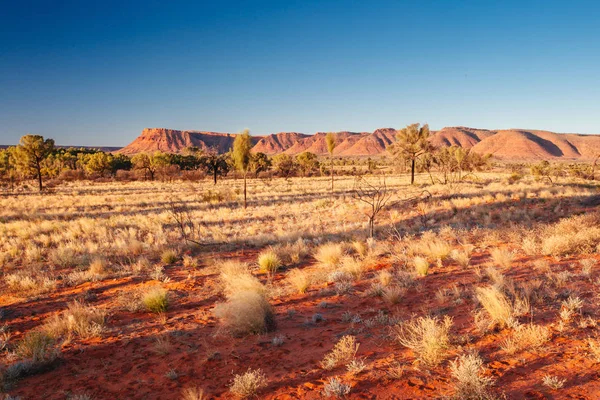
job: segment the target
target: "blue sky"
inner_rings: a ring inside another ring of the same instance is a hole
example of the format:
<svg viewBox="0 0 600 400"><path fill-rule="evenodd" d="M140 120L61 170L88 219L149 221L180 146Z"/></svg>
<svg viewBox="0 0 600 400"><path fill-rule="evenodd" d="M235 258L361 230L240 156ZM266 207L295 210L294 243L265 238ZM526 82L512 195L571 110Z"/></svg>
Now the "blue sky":
<svg viewBox="0 0 600 400"><path fill-rule="evenodd" d="M0 144L12 144L28 132L55 138L58 144L91 145L125 145L135 138L145 126L235 132L248 127L254 135L286 131L310 132L342 130L371 131L380 127L400 127L413 122L428 122L433 129L457 125L485 128L534 128L565 132L600 133L600 3L589 1L327 1L191 1L187 2L137 1L3 1L0 13Z"/></svg>

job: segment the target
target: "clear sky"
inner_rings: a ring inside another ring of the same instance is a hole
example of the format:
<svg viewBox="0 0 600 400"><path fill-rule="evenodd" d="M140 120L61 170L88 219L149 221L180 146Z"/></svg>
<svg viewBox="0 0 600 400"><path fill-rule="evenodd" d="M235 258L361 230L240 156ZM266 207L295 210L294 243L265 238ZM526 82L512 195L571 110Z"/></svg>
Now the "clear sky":
<svg viewBox="0 0 600 400"><path fill-rule="evenodd" d="M254 135L286 131L311 132L340 130L371 131L380 127L401 127L412 122L428 122L433 129L458 125L486 128L534 128L565 132L600 133L600 3L596 1L426 1L358 1L310 0L242 1L58 1L0 0L0 144L12 144L28 132L55 138L58 144L122 146L133 140L145 126L235 132L247 127Z"/></svg>

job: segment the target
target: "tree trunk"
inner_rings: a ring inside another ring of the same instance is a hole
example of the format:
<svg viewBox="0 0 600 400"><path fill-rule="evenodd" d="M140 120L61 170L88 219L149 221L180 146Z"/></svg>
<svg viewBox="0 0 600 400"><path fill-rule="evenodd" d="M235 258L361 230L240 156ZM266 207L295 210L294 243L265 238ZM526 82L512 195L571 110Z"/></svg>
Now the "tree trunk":
<svg viewBox="0 0 600 400"><path fill-rule="evenodd" d="M42 192L43 190L43 186L41 170L41 166L39 161L36 161L37 178L38 178L39 191Z"/></svg>
<svg viewBox="0 0 600 400"><path fill-rule="evenodd" d="M248 208L247 207L247 191L246 178L246 174L245 172L243 177L244 179L244 209Z"/></svg>
<svg viewBox="0 0 600 400"><path fill-rule="evenodd" d="M334 191L334 175L333 162L332 153L330 153L331 171L331 195L333 201Z"/></svg>
<svg viewBox="0 0 600 400"><path fill-rule="evenodd" d="M415 171L415 159L413 156L411 164L411 185L415 184L414 183Z"/></svg>
<svg viewBox="0 0 600 400"><path fill-rule="evenodd" d="M215 166L213 173L213 175L214 185L218 184L217 183L217 168Z"/></svg>

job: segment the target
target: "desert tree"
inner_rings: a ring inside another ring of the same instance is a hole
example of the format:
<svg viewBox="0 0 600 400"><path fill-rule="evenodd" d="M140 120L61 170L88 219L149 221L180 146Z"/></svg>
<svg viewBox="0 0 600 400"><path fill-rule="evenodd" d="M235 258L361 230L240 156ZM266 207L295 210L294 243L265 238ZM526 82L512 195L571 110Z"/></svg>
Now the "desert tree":
<svg viewBox="0 0 600 400"><path fill-rule="evenodd" d="M53 139L45 139L40 135L26 135L21 138L19 143L16 148L14 155L18 168L22 170L25 174L34 176L37 179L40 193L43 189L43 179L42 175L43 163L55 149L55 143Z"/></svg>
<svg viewBox="0 0 600 400"><path fill-rule="evenodd" d="M250 167L252 143L250 133L248 128L241 133L237 135L234 141L232 151L232 156L235 168L242 173L244 184L244 208L247 208L247 175Z"/></svg>
<svg viewBox="0 0 600 400"><path fill-rule="evenodd" d="M298 168L297 164L293 157L287 154L281 153L273 156L272 161L273 166L278 175L282 177L287 178L295 174Z"/></svg>
<svg viewBox="0 0 600 400"><path fill-rule="evenodd" d="M330 132L325 136L327 146L327 150L329 154L330 162L331 184L331 194L333 200L334 186L334 173L333 156L333 152L336 146L335 135L334 133Z"/></svg>
<svg viewBox="0 0 600 400"><path fill-rule="evenodd" d="M411 185L414 184L415 168L417 159L428 152L432 151L433 147L428 140L430 135L429 126L426 124L422 126L418 123L415 123L407 126L399 131L396 137L397 141L389 147L390 152L396 157L410 161L411 165Z"/></svg>
<svg viewBox="0 0 600 400"><path fill-rule="evenodd" d="M132 165L134 169L144 171L144 174L149 176L152 181L154 180L157 172L162 168L169 166L170 162L169 155L160 151L157 151L151 154L145 153L140 153L133 156L131 160Z"/></svg>
<svg viewBox="0 0 600 400"><path fill-rule="evenodd" d="M261 172L268 171L271 167L271 161L266 154L261 152L252 153L250 159L250 164L249 169L254 175L256 179Z"/></svg>
<svg viewBox="0 0 600 400"><path fill-rule="evenodd" d="M9 183L11 190L14 189L14 184L17 177L14 157L14 153L15 147L11 147L4 150L0 150L0 179Z"/></svg>
<svg viewBox="0 0 600 400"><path fill-rule="evenodd" d="M227 154L219 154L216 149L210 149L203 158L203 162L207 173L213 177L213 181L216 186L217 182L217 176L226 176L230 170L230 166L227 160Z"/></svg>
<svg viewBox="0 0 600 400"><path fill-rule="evenodd" d="M78 156L78 160L87 174L97 174L101 176L104 176L111 173L112 169L113 156L110 154L102 152L98 152L93 154L81 154Z"/></svg>
<svg viewBox="0 0 600 400"><path fill-rule="evenodd" d="M306 151L296 156L296 160L302 171L302 175L305 176L309 175L313 171L319 169L319 163L317 155L311 152Z"/></svg>
<svg viewBox="0 0 600 400"><path fill-rule="evenodd" d="M370 181L362 176L358 176L355 180L354 185L353 196L358 200L366 205L366 210L363 212L368 216L369 232L371 239L374 235L375 221L377 216L387 207L392 207L401 203L407 205L418 200L430 197L429 192L425 191L407 198L399 198L397 192L388 186L385 175L381 175L377 180Z"/></svg>

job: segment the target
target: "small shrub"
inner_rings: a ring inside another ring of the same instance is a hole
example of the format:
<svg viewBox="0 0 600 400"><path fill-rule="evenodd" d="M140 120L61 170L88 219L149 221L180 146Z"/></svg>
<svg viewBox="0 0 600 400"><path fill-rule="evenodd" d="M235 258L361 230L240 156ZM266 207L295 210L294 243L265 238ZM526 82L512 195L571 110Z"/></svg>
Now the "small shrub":
<svg viewBox="0 0 600 400"><path fill-rule="evenodd" d="M379 281L384 287L389 285L391 283L392 279L392 275L389 271L385 270L381 270L378 275L378 279Z"/></svg>
<svg viewBox="0 0 600 400"><path fill-rule="evenodd" d="M159 287L152 287L143 293L141 299L142 303L148 311L156 313L162 313L167 311L169 303L169 299L168 292L166 289Z"/></svg>
<svg viewBox="0 0 600 400"><path fill-rule="evenodd" d="M450 368L451 374L454 380L454 384L455 390L454 399L459 400L490 400L494 398L490 393L489 389L493 384L493 379L488 377L483 376L484 369L482 360L478 354L462 355L450 363Z"/></svg>
<svg viewBox="0 0 600 400"><path fill-rule="evenodd" d="M460 266L464 268L468 267L470 263L470 260L471 256L469 251L465 250L458 250L456 249L452 251L450 255L453 260Z"/></svg>
<svg viewBox="0 0 600 400"><path fill-rule="evenodd" d="M161 255L161 261L165 264L172 264L176 262L177 262L178 258L177 254L174 250L168 249L164 251L163 251Z"/></svg>
<svg viewBox="0 0 600 400"><path fill-rule="evenodd" d="M557 390L563 387L566 382L566 379L561 379L558 377L549 375L545 375L543 378L542 382L544 386L548 387L553 390Z"/></svg>
<svg viewBox="0 0 600 400"><path fill-rule="evenodd" d="M324 387L323 394L325 397L329 397L344 398L350 393L351 389L350 385L344 383L336 377L332 377Z"/></svg>
<svg viewBox="0 0 600 400"><path fill-rule="evenodd" d="M258 257L258 262L259 268L261 272L265 272L270 274L274 274L281 266L281 261L279 257L276 252L271 249L269 249L260 253Z"/></svg>
<svg viewBox="0 0 600 400"><path fill-rule="evenodd" d="M447 351L450 346L450 329L452 325L452 319L446 316L442 322L438 318L426 317L422 317L414 319L409 322L400 324L395 327L396 338L400 344L412 350L420 362L429 367L438 365L446 356Z"/></svg>
<svg viewBox="0 0 600 400"><path fill-rule="evenodd" d="M230 386L230 392L234 395L240 398L247 398L255 395L262 389L268 386L268 382L266 377L260 369L253 370L248 368L248 371L243 374L236 374Z"/></svg>
<svg viewBox="0 0 600 400"><path fill-rule="evenodd" d="M342 364L345 365L351 362L354 358L359 347L355 337L350 335L347 335L342 337L330 352L326 354L321 363L321 367L327 370L331 370Z"/></svg>
<svg viewBox="0 0 600 400"><path fill-rule="evenodd" d="M382 296L385 301L391 304L395 304L399 303L401 299L402 299L406 292L406 289L396 286L390 286L383 289L383 293Z"/></svg>
<svg viewBox="0 0 600 400"><path fill-rule="evenodd" d="M595 362L600 362L600 341L596 339L588 338L587 341L588 346L590 354L592 358Z"/></svg>

